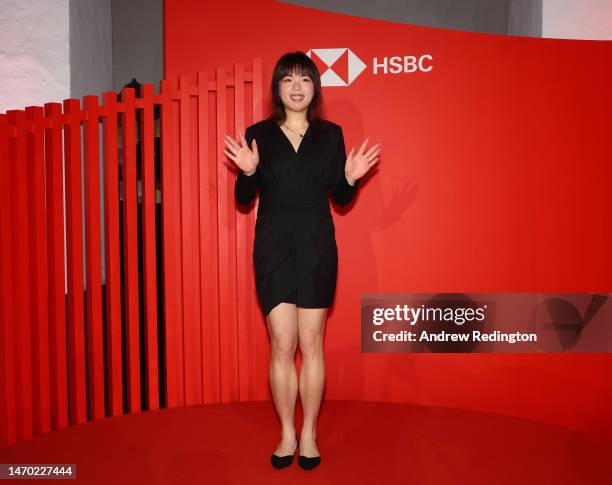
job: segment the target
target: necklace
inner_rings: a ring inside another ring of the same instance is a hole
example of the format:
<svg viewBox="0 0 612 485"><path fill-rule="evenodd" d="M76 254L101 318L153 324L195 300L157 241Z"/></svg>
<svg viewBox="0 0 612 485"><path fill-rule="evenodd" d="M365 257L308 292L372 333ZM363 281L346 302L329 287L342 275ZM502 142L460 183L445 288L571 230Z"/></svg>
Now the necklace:
<svg viewBox="0 0 612 485"><path fill-rule="evenodd" d="M283 123L281 126L284 126L287 130L297 134L301 137L303 138L305 133L305 130L304 133L300 133L296 131L293 130Z"/></svg>

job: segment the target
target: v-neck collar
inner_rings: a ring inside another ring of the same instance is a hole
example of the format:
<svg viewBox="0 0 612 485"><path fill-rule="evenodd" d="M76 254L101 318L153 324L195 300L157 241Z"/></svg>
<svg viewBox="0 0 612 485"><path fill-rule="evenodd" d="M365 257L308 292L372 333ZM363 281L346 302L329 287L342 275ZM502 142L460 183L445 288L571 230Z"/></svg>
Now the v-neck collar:
<svg viewBox="0 0 612 485"><path fill-rule="evenodd" d="M285 140L288 144L293 154L297 156L301 153L302 147L309 137L311 131L310 129L312 125L312 120L309 124L299 145L297 150L295 150L294 146L289 138L275 120L272 119L271 121L276 127L280 134Z"/></svg>

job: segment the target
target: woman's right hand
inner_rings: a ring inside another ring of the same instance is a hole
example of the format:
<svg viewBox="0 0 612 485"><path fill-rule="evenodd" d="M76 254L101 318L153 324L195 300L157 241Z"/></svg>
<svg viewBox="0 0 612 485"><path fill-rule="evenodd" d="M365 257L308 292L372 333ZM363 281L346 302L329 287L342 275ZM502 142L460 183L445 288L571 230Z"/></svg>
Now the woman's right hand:
<svg viewBox="0 0 612 485"><path fill-rule="evenodd" d="M255 139L252 140L253 152L249 147L247 142L241 130L238 131L240 142L225 134L225 143L227 147L224 152L238 167L243 172L247 175L252 175L255 173L259 160L257 144Z"/></svg>

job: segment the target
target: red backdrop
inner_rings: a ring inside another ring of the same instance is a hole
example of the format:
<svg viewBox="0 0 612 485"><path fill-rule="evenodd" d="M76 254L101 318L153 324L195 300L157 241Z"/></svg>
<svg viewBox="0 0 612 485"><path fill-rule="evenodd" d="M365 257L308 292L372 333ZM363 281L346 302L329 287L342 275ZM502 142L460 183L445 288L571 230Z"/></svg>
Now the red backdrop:
<svg viewBox="0 0 612 485"><path fill-rule="evenodd" d="M608 354L508 354L360 354L359 294L381 292L610 291L612 287L612 240L609 220L612 196L606 189L612 177L612 145L610 137L612 42L539 39L450 31L341 15L270 1L200 2L165 2L165 78L196 72L262 57L266 92L275 61L286 51L348 47L367 66L349 86L324 87L325 116L343 126L348 150L369 135L371 142L383 142L378 171L363 181L355 204L347 214L334 213L339 250L339 269L336 301L328 317L326 342L327 398L393 401L464 408L530 418L612 437L612 357ZM373 73L373 58L418 56L432 55L430 72Z"/></svg>

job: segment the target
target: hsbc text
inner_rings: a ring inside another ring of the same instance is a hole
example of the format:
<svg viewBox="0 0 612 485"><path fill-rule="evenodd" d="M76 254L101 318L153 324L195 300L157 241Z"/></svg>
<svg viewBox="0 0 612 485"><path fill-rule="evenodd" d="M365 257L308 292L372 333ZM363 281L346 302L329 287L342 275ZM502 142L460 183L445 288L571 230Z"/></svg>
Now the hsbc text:
<svg viewBox="0 0 612 485"><path fill-rule="evenodd" d="M373 60L373 74L378 74L379 68L384 74L411 73L417 71L426 72L430 71L434 67L431 65L432 57L433 56L425 54L417 58L416 56L406 56L402 57L398 56L388 57L384 57L379 61L376 56Z"/></svg>

